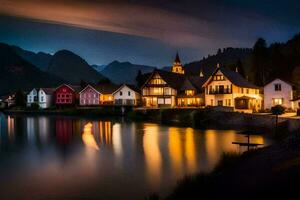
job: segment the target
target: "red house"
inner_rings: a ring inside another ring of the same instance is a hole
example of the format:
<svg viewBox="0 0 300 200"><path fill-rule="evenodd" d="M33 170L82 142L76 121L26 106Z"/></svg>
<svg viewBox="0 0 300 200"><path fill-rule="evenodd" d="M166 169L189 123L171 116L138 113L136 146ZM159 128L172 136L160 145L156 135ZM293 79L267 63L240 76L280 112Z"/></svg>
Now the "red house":
<svg viewBox="0 0 300 200"><path fill-rule="evenodd" d="M64 84L62 85L61 85L57 88L56 89L54 93L54 101L56 106L62 106L75 105L78 95L78 91L80 90L80 86L73 86L65 84Z"/></svg>

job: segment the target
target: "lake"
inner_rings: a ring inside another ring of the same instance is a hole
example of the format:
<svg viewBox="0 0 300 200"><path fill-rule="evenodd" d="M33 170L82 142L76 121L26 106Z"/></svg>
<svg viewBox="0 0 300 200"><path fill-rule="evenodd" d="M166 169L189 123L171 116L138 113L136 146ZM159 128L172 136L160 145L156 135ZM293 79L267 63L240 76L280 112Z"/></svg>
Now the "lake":
<svg viewBox="0 0 300 200"><path fill-rule="evenodd" d="M141 199L154 192L165 195L172 191L178 180L187 175L191 175L200 172L209 172L218 162L223 152L241 152L245 150L231 143L235 141L247 141L245 135L238 134L236 130L201 130L168 126L152 123L132 122L121 119L93 119L74 117L46 116L6 116L0 113L0 199L23 199L58 199L62 200L69 199ZM268 145L272 142L266 137L259 135L253 135L250 142L262 143Z"/></svg>

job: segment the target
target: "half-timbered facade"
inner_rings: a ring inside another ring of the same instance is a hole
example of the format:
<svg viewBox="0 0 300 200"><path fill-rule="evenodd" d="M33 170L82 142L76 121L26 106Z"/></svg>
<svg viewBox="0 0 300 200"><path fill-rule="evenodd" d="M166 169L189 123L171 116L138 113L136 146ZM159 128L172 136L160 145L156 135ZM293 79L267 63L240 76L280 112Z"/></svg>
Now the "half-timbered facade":
<svg viewBox="0 0 300 200"><path fill-rule="evenodd" d="M219 65L213 73L204 84L205 90L205 106L223 106L232 107L236 111L251 112L260 110L262 107L262 96L260 93L260 88L251 83L241 76L238 72L232 71L224 67L219 67Z"/></svg>

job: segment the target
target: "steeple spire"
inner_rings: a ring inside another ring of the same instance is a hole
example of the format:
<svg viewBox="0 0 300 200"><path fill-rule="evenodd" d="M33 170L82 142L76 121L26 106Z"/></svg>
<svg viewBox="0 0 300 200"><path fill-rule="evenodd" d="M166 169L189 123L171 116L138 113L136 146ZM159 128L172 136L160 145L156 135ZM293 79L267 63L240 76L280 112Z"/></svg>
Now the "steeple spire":
<svg viewBox="0 0 300 200"><path fill-rule="evenodd" d="M172 68L172 72L175 73L184 74L184 70L182 65L180 59L178 52L177 51L176 55Z"/></svg>
<svg viewBox="0 0 300 200"><path fill-rule="evenodd" d="M173 62L177 63L181 63L178 52L178 50L176 54L175 61Z"/></svg>

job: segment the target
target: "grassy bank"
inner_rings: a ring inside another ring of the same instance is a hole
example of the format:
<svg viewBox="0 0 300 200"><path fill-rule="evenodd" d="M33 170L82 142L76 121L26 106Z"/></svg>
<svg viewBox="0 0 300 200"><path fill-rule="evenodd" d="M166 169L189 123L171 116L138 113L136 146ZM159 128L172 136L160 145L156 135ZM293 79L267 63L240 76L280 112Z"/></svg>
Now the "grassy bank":
<svg viewBox="0 0 300 200"><path fill-rule="evenodd" d="M300 179L300 134L296 133L271 146L248 152L241 155L233 154L224 154L220 162L212 172L207 174L199 174L191 177L187 177L180 181L174 190L165 200L198 199L256 199L267 198L267 199L280 197L284 199L289 199L298 195L298 186ZM157 196L151 199L159 199Z"/></svg>

